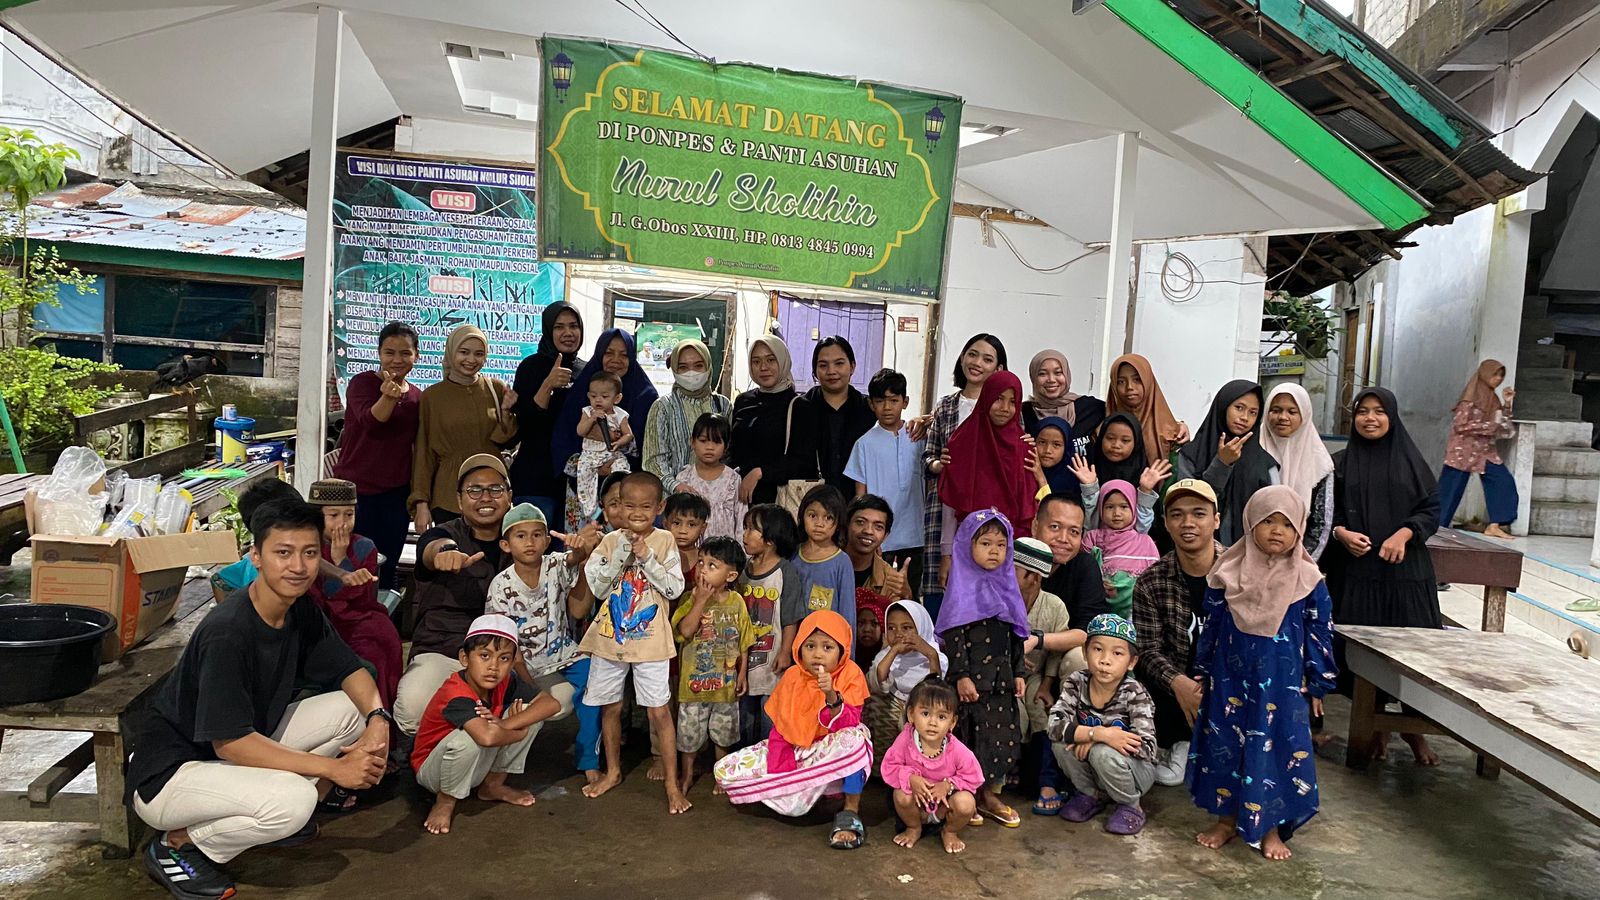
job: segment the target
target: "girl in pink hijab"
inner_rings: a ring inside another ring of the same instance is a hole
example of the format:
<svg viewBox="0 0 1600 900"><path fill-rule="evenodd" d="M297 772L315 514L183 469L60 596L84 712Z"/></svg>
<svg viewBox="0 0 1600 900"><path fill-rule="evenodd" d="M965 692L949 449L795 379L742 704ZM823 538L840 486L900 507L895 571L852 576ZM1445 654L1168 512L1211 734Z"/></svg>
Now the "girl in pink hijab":
<svg viewBox="0 0 1600 900"><path fill-rule="evenodd" d="M1100 559L1100 565L1112 611L1125 618L1130 618L1133 587L1138 576L1161 557L1153 539L1136 528L1136 494L1133 485L1124 480L1111 480L1102 487L1099 505L1099 526L1084 533L1083 548L1096 552Z"/></svg>

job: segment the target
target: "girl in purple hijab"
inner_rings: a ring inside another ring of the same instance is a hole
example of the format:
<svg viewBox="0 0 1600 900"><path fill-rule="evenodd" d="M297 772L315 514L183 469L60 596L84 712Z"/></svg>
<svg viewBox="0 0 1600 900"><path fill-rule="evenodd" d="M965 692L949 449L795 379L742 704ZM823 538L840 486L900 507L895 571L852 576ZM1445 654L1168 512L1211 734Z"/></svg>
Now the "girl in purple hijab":
<svg viewBox="0 0 1600 900"><path fill-rule="evenodd" d="M955 684L961 702L955 736L976 754L985 776L986 789L978 792L978 819L989 818L1007 827L1018 827L1021 816L998 798L1006 776L1017 761L1022 738L1019 726L1017 699L1024 694L1024 639L1030 634L1027 613L1012 564L1012 525L1003 514L991 508L973 512L962 521L951 544L952 570L936 624L949 661L946 677Z"/></svg>

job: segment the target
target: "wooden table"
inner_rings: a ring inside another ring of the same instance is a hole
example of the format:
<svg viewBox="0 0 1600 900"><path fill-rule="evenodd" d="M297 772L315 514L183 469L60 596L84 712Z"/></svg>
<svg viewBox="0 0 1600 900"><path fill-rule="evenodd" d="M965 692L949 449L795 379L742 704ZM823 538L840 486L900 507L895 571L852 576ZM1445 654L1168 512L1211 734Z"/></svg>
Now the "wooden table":
<svg viewBox="0 0 1600 900"><path fill-rule="evenodd" d="M1503 632L1507 592L1519 588L1522 569L1522 553L1502 543L1450 528L1442 528L1426 542L1437 580L1442 583L1484 585L1484 608L1481 625L1483 632Z"/></svg>
<svg viewBox="0 0 1600 900"><path fill-rule="evenodd" d="M174 668L193 632L212 607L209 583L203 578L189 581L182 589L175 618L147 640L101 668L95 683L77 695L48 702L0 707L0 741L6 731L29 730L88 732L92 735L35 778L25 791L0 791L0 821L99 822L106 858L122 858L130 855L142 830L124 800L127 751L126 730L130 712L137 712L157 684ZM60 790L92 763L95 768L97 794L63 794Z"/></svg>
<svg viewBox="0 0 1600 900"><path fill-rule="evenodd" d="M1600 823L1600 685L1596 683L1594 666L1545 641L1521 635L1460 630L1336 626L1344 640L1347 665L1356 678L1346 764L1357 768L1367 765L1366 749L1374 732L1385 731L1451 735L1590 820ZM1393 695L1418 715L1386 714L1378 707L1377 691Z"/></svg>

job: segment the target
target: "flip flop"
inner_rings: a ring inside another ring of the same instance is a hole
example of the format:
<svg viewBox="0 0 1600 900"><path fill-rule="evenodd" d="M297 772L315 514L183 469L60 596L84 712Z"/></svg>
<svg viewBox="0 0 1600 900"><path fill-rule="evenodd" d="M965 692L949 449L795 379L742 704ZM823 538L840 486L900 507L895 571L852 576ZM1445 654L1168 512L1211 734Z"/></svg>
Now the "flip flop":
<svg viewBox="0 0 1600 900"><path fill-rule="evenodd" d="M1002 805L1004 813L993 811L981 806L978 811L979 815L993 820L1005 827L1010 828L1020 827L1021 821L1020 817L1012 807Z"/></svg>
<svg viewBox="0 0 1600 900"><path fill-rule="evenodd" d="M1565 609L1568 611L1589 613L1596 612L1600 612L1600 599L1590 598L1586 597L1566 604Z"/></svg>
<svg viewBox="0 0 1600 900"><path fill-rule="evenodd" d="M1041 793L1031 808L1033 814L1041 816L1053 816L1058 815L1063 801L1059 793L1048 798Z"/></svg>
<svg viewBox="0 0 1600 900"><path fill-rule="evenodd" d="M829 846L837 850L852 850L857 849L865 843L865 826L857 813L846 810L842 810L835 815L833 822L833 831L830 835ZM846 832L852 832L854 836L853 840L842 843L834 843L834 834Z"/></svg>

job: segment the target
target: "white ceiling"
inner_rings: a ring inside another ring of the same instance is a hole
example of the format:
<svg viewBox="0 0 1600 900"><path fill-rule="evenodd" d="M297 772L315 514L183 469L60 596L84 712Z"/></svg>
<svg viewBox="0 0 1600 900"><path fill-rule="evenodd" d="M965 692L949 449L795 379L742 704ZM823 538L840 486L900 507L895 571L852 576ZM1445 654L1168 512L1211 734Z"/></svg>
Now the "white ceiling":
<svg viewBox="0 0 1600 900"><path fill-rule="evenodd" d="M1366 212L1187 72L1104 9L1073 17L1065 0L813 0L805 5L762 0L649 0L650 10L697 50L716 58L865 78L961 95L970 119L1022 129L962 151L959 178L1009 205L1029 211L1083 242L1108 239L1112 135L1136 130L1141 142L1134 226L1138 239L1277 230L1336 230L1377 225ZM77 71L217 161L244 172L302 151L308 146L315 6L294 0L212 3L159 0L38 0L2 14ZM619 4L600 0L344 0L348 35L341 82L340 133L351 132L399 114L528 130L535 123L463 109L463 87L476 99L491 98L499 111L525 114L536 104L536 78L527 77L539 34L589 35L649 46L669 46L673 41ZM442 50L445 41L504 50L522 58L468 63L457 76Z"/></svg>

